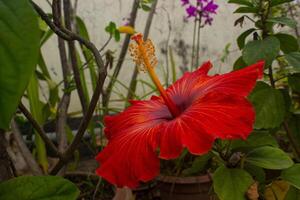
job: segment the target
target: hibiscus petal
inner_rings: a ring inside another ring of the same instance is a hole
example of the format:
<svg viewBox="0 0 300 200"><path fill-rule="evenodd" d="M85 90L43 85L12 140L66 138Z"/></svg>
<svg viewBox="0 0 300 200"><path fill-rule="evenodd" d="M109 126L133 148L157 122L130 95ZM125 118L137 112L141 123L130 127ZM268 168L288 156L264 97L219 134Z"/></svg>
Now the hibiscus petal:
<svg viewBox="0 0 300 200"><path fill-rule="evenodd" d="M182 114L181 118L186 121L191 121L191 125L197 126L202 129L207 133L211 135L215 138L230 139L235 139L240 138L245 139L249 135L253 128L253 124L255 119L255 113L253 107L249 101L244 97L236 95L230 95L222 93L217 93L213 92L202 97L204 98L199 99L195 102L187 109Z"/></svg>
<svg viewBox="0 0 300 200"><path fill-rule="evenodd" d="M158 129L158 128L136 129L127 129L121 132L118 132L118 136L110 140L107 146L104 150L100 152L96 158L97 161L100 162L100 167L96 171L97 174L107 180L111 183L119 187L127 186L131 188L137 187L140 181L148 181L152 179L159 174L159 160L150 142Z"/></svg>
<svg viewBox="0 0 300 200"><path fill-rule="evenodd" d="M159 100L151 100L149 101L134 101L132 105L123 112L117 115L105 117L105 133L109 141L108 145L98 155L96 159L100 162L100 167L96 170L97 174L101 176L110 182L120 187L125 186L134 188L138 185L139 181L149 181L159 174L159 160L156 152L158 145L159 138L158 137L163 123L167 121L171 116L166 106Z"/></svg>
<svg viewBox="0 0 300 200"><path fill-rule="evenodd" d="M235 71L221 75L208 76L207 73L210 68L211 68L211 64L208 62L203 65L197 70L191 73L187 73L166 90L176 104L183 110L187 108L194 101L213 91L242 96L248 96L250 92L254 87L257 79L262 77L263 72L264 62L260 60L260 62L240 70Z"/></svg>

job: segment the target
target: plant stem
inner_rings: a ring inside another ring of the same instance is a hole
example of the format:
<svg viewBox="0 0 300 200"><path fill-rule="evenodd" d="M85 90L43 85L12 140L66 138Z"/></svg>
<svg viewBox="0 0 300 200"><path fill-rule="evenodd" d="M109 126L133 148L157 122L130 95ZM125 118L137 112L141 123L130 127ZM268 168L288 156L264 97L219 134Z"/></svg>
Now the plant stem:
<svg viewBox="0 0 300 200"><path fill-rule="evenodd" d="M63 158L61 158L51 171L50 174L57 174L62 167L63 167L65 163L67 163L70 158L73 154L74 152L77 148L89 124L92 117L98 101L100 96L103 92L103 85L107 74L100 71L98 77L97 83L91 100L88 108L87 113L85 113L81 122L78 129L77 133L74 138L72 142L68 148L63 155ZM108 64L105 67L106 70Z"/></svg>
<svg viewBox="0 0 300 200"><path fill-rule="evenodd" d="M66 91L70 86L69 80L68 80L71 75L71 68L68 62L67 57L66 49L64 41L62 38L58 37L58 45L61 64L63 77L64 87L64 92L60 102L59 103L57 108L56 127L56 132L58 144L58 148L59 152L63 152L63 151L67 146L67 140L65 128L66 125L67 115L68 110L71 98L71 93ZM54 23L59 26L61 26L61 0L53 0L52 6Z"/></svg>
<svg viewBox="0 0 300 200"><path fill-rule="evenodd" d="M116 65L111 79L103 95L102 102L103 100L102 104L105 109L103 114L106 115L108 112L109 101L110 99L114 84L119 74L124 61L124 59L127 53L128 48L130 41L130 37L132 37L128 34L127 34L124 40L120 54L118 58L118 61ZM137 14L139 6L139 0L133 0L133 4L132 6L130 20L129 25L134 27Z"/></svg>
<svg viewBox="0 0 300 200"><path fill-rule="evenodd" d="M79 71L77 58L75 46L75 42L73 41L68 41L69 54L71 62L71 64L74 76L76 87L80 101L82 107L83 113L86 113L87 109L87 101L85 96L83 86L80 77L80 73ZM71 4L70 0L63 0L64 14L65 24L67 29L71 31L73 30L72 23L72 11Z"/></svg>
<svg viewBox="0 0 300 200"><path fill-rule="evenodd" d="M192 48L192 52L191 63L191 67L190 71L193 71L194 67L195 54L195 50L196 46L195 48L196 34L197 20L195 17L194 24L193 37Z"/></svg>
<svg viewBox="0 0 300 200"><path fill-rule="evenodd" d="M285 120L283 123L283 126L285 130L290 142L291 142L292 146L296 153L299 159L300 157L300 147L295 140L290 130L287 122Z"/></svg>
<svg viewBox="0 0 300 200"><path fill-rule="evenodd" d="M197 42L196 57L196 67L198 67L200 62L199 63L200 55L200 45L201 29L201 24L202 18L200 13L199 16L198 23L197 38Z"/></svg>
<svg viewBox="0 0 300 200"><path fill-rule="evenodd" d="M52 142L47 136L43 129L33 117L31 114L24 105L20 102L19 107L20 110L31 124L42 139L50 150L51 150L51 152L55 153L56 156L60 157L60 155L56 147Z"/></svg>

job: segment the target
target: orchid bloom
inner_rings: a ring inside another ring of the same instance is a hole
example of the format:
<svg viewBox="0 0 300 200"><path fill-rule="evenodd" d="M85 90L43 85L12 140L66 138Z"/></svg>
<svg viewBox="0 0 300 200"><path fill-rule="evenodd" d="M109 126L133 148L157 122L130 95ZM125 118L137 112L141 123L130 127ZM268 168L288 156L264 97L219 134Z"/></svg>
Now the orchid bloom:
<svg viewBox="0 0 300 200"><path fill-rule="evenodd" d="M150 40L143 41L142 35L138 34L131 37L136 43L132 43L130 49L135 61L141 69L148 72L161 95L153 97L149 100L137 100L131 101L131 106L117 115L105 117L105 133L109 142L102 152L96 157L101 166L95 172L111 183L119 187L127 186L131 188L137 187L140 181L146 182L159 175L160 163L159 158L168 160L177 158L186 147L191 154L198 155L205 154L211 149L215 139L246 139L252 130L255 117L254 108L246 98L255 85L257 79L262 77L264 62L260 62L240 70L221 75L210 76L206 75L213 65L209 62L204 63L200 68L193 72L188 72L167 89L163 88L154 70L157 61L154 54L155 50Z"/></svg>

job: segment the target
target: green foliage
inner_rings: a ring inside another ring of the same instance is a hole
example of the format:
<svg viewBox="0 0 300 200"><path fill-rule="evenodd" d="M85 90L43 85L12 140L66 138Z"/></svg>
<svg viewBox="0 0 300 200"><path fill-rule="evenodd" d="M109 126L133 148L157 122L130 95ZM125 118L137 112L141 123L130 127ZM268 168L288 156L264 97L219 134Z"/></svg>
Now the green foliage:
<svg viewBox="0 0 300 200"><path fill-rule="evenodd" d="M278 148L267 146L263 147L255 148L246 155L245 162L249 163L253 165L267 169L285 169L290 167L293 165L293 161L291 159L285 152Z"/></svg>
<svg viewBox="0 0 300 200"><path fill-rule="evenodd" d="M1 62L0 69L0 129L7 129L13 115L26 88L30 78L36 66L38 60L40 39L40 34L37 17L28 0L0 0L0 17L1 21L0 26L1 31L0 36L0 58Z"/></svg>
<svg viewBox="0 0 300 200"><path fill-rule="evenodd" d="M212 154L208 153L208 154L203 155L196 158L193 162L191 167L183 170L182 174L185 176L190 176L197 175L202 172L204 171L207 166L208 162L212 157Z"/></svg>
<svg viewBox="0 0 300 200"><path fill-rule="evenodd" d="M271 22L282 25L284 25L288 26L292 28L296 28L297 24L298 23L294 20L290 18L284 17L276 17L274 18L270 18L266 21Z"/></svg>
<svg viewBox="0 0 300 200"><path fill-rule="evenodd" d="M76 200L79 195L79 191L75 185L69 181L58 176L20 176L22 177L15 178L5 182L0 183L0 199L3 200L62 200Z"/></svg>
<svg viewBox="0 0 300 200"><path fill-rule="evenodd" d="M244 48L246 38L257 29L253 28L250 28L252 29L249 29L240 35L237 39L237 43L239 48L242 49Z"/></svg>
<svg viewBox="0 0 300 200"><path fill-rule="evenodd" d="M300 52L292 52L288 54L287 54L284 56L285 58L288 62L293 68L295 71L300 72Z"/></svg>
<svg viewBox="0 0 300 200"><path fill-rule="evenodd" d="M271 65L273 60L277 57L280 49L280 42L277 38L273 36L270 36L262 40L256 40L248 42L245 46L242 53L243 57L243 60L249 65L253 64L260 60L265 60L266 64L266 66L270 66Z"/></svg>
<svg viewBox="0 0 300 200"><path fill-rule="evenodd" d="M300 200L300 190L299 190L296 188L292 186L290 186L289 190L285 198L285 200Z"/></svg>
<svg viewBox="0 0 300 200"><path fill-rule="evenodd" d="M272 0L270 4L271 7L286 3L294 1L295 0Z"/></svg>
<svg viewBox="0 0 300 200"><path fill-rule="evenodd" d="M220 200L240 200L245 199L244 195L248 188L253 182L253 180L250 174L244 170L240 169L231 169L224 167L226 166L222 166L217 169L213 175L213 183L214 189L218 196Z"/></svg>
<svg viewBox="0 0 300 200"><path fill-rule="evenodd" d="M283 170L281 174L281 178L285 180L295 187L300 190L300 164L294 164L293 166L287 169Z"/></svg>
<svg viewBox="0 0 300 200"><path fill-rule="evenodd" d="M271 87L267 84L263 82L258 82L255 88L249 97L250 101L252 102L254 106L256 111L256 115L255 128L259 129L264 128L273 128L277 127L283 122L285 115L286 111L284 99L281 92Z"/></svg>
<svg viewBox="0 0 300 200"><path fill-rule="evenodd" d="M280 33L279 33L274 35L280 42L280 48L284 53L288 53L296 51L300 50L299 49L299 45L297 39L293 36L288 34Z"/></svg>
<svg viewBox="0 0 300 200"><path fill-rule="evenodd" d="M119 32L115 23L111 21L105 28L105 31L110 34L111 37L114 37L115 41L118 41L116 42L120 41L120 32Z"/></svg>
<svg viewBox="0 0 300 200"><path fill-rule="evenodd" d="M293 74L288 77L288 83L291 89L296 92L300 92L300 73L296 73L298 74Z"/></svg>

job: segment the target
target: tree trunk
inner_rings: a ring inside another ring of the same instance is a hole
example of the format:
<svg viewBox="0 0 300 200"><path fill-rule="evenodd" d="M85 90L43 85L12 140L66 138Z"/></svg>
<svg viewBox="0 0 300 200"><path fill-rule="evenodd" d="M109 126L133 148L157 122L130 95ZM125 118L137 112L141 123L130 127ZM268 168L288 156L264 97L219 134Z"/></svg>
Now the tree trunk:
<svg viewBox="0 0 300 200"><path fill-rule="evenodd" d="M13 178L14 176L13 170L12 163L6 149L7 146L5 136L5 131L0 129L0 182Z"/></svg>

